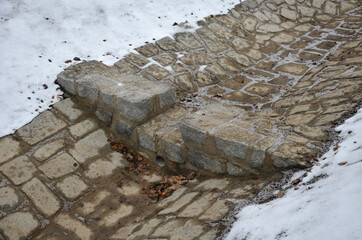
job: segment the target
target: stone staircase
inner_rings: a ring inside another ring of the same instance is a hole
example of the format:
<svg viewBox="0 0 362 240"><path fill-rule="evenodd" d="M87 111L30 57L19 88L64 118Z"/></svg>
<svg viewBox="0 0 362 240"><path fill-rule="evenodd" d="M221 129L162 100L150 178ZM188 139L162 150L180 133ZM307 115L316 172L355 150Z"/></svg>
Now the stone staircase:
<svg viewBox="0 0 362 240"><path fill-rule="evenodd" d="M280 169L310 166L314 156L322 152L328 137L327 131L337 122L357 107L362 98L361 49L361 11L359 1L289 0L271 0L267 1L246 1L237 5L225 15L211 16L199 22L200 28L193 32L181 32L135 49L140 54L130 53L111 67L95 61L85 62L70 67L58 75L57 81L63 89L90 107L98 118L106 123L121 140L141 152L145 152L153 160L174 170L192 169L211 174L227 174L235 176L251 176L275 171Z"/></svg>

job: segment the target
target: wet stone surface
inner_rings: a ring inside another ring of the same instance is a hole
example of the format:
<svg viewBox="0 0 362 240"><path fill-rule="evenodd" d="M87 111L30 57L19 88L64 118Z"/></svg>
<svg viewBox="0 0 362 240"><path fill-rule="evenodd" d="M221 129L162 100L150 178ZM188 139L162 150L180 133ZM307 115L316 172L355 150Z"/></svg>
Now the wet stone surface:
<svg viewBox="0 0 362 240"><path fill-rule="evenodd" d="M140 54L132 53L110 67L95 61L74 65L58 75L57 81L71 97L55 104L53 108L42 113L27 125L17 130L15 135L0 138L0 239L217 239L221 235L226 217L238 202L251 200L270 182L279 180L278 170L293 167L307 167L311 165L311 159L321 153L329 139L328 130L359 106L362 99L362 62L361 11L358 1L309 0L305 1L278 0L262 1L246 1L236 6L226 14L206 18L195 31L181 32L135 49ZM188 175L192 171L197 172L196 178L181 186L170 196L158 202L141 193L145 188L173 175ZM112 150L112 138L131 147L132 154L138 153L148 159L147 172L127 161L128 156Z"/></svg>

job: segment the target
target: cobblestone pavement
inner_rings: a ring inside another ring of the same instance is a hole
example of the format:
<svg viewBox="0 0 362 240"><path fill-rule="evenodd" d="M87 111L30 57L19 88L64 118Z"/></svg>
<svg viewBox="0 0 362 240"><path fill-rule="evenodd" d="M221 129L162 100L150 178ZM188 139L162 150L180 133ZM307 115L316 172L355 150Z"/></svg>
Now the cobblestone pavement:
<svg viewBox="0 0 362 240"><path fill-rule="evenodd" d="M328 138L327 130L357 107L362 98L362 46L360 1L296 0L257 1L240 3L226 15L211 16L204 21L199 22L200 28L193 32L184 32L142 46L111 67L95 62L88 62L73 66L60 74L57 81L69 93L75 95L54 105L53 109L44 112L14 134L0 139L0 238L9 239L215 239L220 235L225 217L238 202L255 197L267 184L280 178L276 168L309 166L311 157L321 152ZM158 181L170 174L185 174L193 169L199 172L198 177L176 191L169 197L157 203L151 203L147 196L140 193L142 187ZM127 162L120 153L112 151L107 140L111 133L149 159L152 166L148 175L126 171ZM162 168L156 165L156 155L159 164L167 166Z"/></svg>

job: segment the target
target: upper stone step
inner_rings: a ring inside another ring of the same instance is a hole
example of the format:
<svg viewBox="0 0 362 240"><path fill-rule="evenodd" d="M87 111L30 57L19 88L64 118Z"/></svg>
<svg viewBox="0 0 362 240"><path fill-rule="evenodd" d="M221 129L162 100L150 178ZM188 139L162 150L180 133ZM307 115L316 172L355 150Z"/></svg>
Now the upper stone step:
<svg viewBox="0 0 362 240"><path fill-rule="evenodd" d="M74 65L66 69L57 76L57 83L62 86L64 90L72 94L86 99L88 103L95 106L95 108L106 112L111 115L119 115L120 119L127 122L132 125L138 125L157 115L175 104L175 92L174 88L166 84L154 82L146 79L141 76L132 75L127 73L120 73L117 68L107 66L97 61L90 61Z"/></svg>

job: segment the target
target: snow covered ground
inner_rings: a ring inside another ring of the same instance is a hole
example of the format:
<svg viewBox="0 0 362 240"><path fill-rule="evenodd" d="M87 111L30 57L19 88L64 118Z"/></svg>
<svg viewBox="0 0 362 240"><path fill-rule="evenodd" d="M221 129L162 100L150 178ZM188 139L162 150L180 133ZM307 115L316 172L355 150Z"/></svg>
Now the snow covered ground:
<svg viewBox="0 0 362 240"><path fill-rule="evenodd" d="M196 26L196 22L211 14L226 12L240 0L140 0L136 1L128 0L75 0L0 0L0 50L1 54L0 63L0 137L11 133L16 129L31 121L39 112L43 111L58 100L58 96L61 92L54 83L56 76L60 71L71 63L66 64L65 61L78 57L82 60L96 59L108 64L112 64L135 47L142 45L146 41L152 42L156 39L171 35L182 29L172 24L188 21L191 26Z"/></svg>
<svg viewBox="0 0 362 240"><path fill-rule="evenodd" d="M362 239L362 115L362 108L357 114L349 119L342 125L335 129L340 132L341 142L331 147L329 151L321 157L318 164L312 168L310 172L300 171L293 176L292 181L303 175L307 174L296 187L288 190L283 197L261 205L250 205L244 208L239 212L238 217L226 239L231 240L240 239L251 240L271 240L277 239L300 240L313 239L324 240L355 240Z"/></svg>

